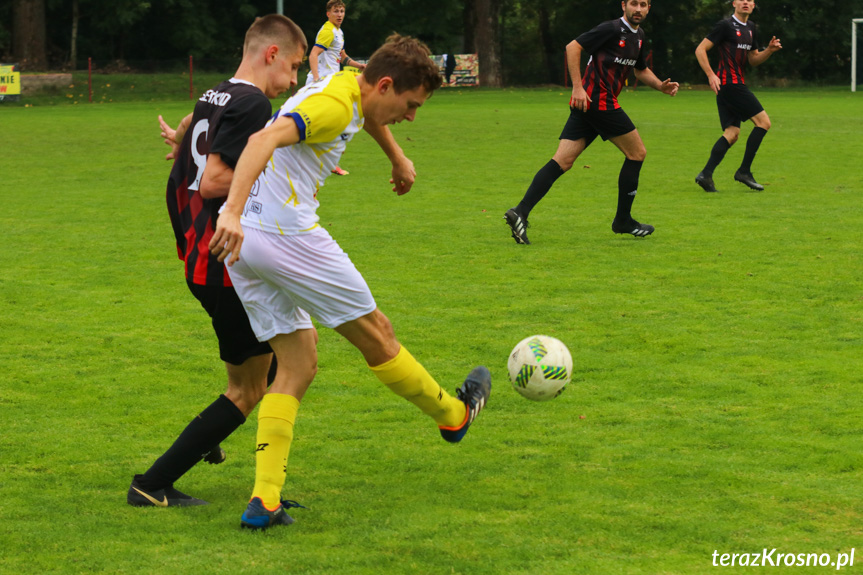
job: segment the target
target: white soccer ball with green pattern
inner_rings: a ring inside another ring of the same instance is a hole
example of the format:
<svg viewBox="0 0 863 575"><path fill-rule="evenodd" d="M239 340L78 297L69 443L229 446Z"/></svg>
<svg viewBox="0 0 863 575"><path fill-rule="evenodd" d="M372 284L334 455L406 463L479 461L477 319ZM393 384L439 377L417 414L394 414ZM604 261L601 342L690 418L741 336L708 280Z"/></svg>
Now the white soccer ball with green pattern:
<svg viewBox="0 0 863 575"><path fill-rule="evenodd" d="M528 399L536 401L547 401L559 396L572 378L572 357L567 347L559 340L553 337L542 335L535 335L524 339L515 346L508 359L508 369L510 380L514 389Z"/></svg>

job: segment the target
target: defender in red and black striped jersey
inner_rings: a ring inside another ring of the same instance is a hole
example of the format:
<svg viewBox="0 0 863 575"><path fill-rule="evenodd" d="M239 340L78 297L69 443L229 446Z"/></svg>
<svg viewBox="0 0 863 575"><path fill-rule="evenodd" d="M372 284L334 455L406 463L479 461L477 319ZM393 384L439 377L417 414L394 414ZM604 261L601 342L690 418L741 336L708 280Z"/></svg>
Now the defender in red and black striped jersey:
<svg viewBox="0 0 863 575"><path fill-rule="evenodd" d="M644 30L629 23L626 17L615 20L606 21L589 31L577 37L576 41L581 47L583 53L590 55L583 77L582 85L589 98L589 108L595 110L610 110L620 108L617 98L631 70L643 70L647 68L644 57L645 47L645 35Z"/></svg>
<svg viewBox="0 0 863 575"><path fill-rule="evenodd" d="M272 362L272 350L266 342L258 342L241 302L231 284L223 264L210 255L208 245L214 230L218 210L227 195L236 165L250 135L264 127L271 115L270 99L296 85L297 73L308 46L302 30L287 17L273 14L256 20L246 33L242 61L233 78L207 91L197 102L193 113L182 120L177 130L173 130L159 117L163 137L173 150L167 157L174 160L167 188L167 203L180 259L184 261L188 287L210 316L218 339L221 359L225 362L228 378L227 391L191 421L168 450L143 474L135 475L127 495L127 503L136 506L187 506L207 503L177 491L172 484L203 458L212 463L219 463L225 456L219 444L241 424L266 392L268 371Z"/></svg>
<svg viewBox="0 0 863 575"><path fill-rule="evenodd" d="M619 175L617 212L611 226L614 233L643 237L653 233L654 226L637 222L631 215L631 209L637 192L640 170L646 155L646 150L635 126L616 101L630 71L634 70L637 80L672 97L678 92L679 84L668 79L662 81L644 64L645 36L639 26L649 12L650 0L626 0L620 3L624 14L620 19L605 22L578 37L566 47L568 64L573 84L569 118L562 132L557 151L551 160L537 172L530 186L519 204L505 213L504 217L516 242L520 244L530 244L526 232L529 214L560 176L571 168L578 156L599 136L604 140L611 140L624 154L626 158ZM583 52L590 55L583 78L581 72L581 60Z"/></svg>
<svg viewBox="0 0 863 575"><path fill-rule="evenodd" d="M763 186L756 182L751 172L751 165L763 139L770 127L770 120L762 105L745 84L744 69L747 62L754 66L759 65L781 48L781 42L774 36L764 51L758 50L756 25L748 19L755 7L753 0L733 0L734 13L731 17L721 20L696 48L696 58L707 76L710 87L716 93L720 122L723 134L713 146L709 159L703 170L696 177L696 183L708 192L717 192L713 179L713 173L729 149L738 140L741 123L750 119L755 126L748 139L745 153L740 167L733 178L755 190L763 190ZM718 73L714 73L706 53L715 46L719 54Z"/></svg>
<svg viewBox="0 0 863 575"><path fill-rule="evenodd" d="M272 115L271 104L266 95L251 82L232 77L204 93L197 102L171 172L167 189L167 205L176 240L179 258L185 262L185 272L188 282L195 285L222 286L230 287L231 283L224 265L209 253L208 245L215 228L214 222L225 196L218 186L209 185L215 164L211 163L211 169L202 185L210 155L219 159L221 173L233 171L250 135L263 128Z"/></svg>

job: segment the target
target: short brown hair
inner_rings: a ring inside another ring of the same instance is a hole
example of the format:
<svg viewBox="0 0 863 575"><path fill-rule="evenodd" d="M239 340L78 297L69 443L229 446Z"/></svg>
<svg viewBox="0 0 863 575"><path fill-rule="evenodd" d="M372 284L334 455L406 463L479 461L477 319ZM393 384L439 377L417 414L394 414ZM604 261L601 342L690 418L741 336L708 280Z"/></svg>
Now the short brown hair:
<svg viewBox="0 0 863 575"><path fill-rule="evenodd" d="M304 54L308 47L305 35L298 25L284 15L276 14L270 14L256 19L246 32L243 50L244 55L251 50L253 51L274 44L282 50L293 51L302 46Z"/></svg>
<svg viewBox="0 0 863 575"><path fill-rule="evenodd" d="M421 86L430 94L442 85L442 80L439 69L431 58L431 52L425 44L414 38L397 34L392 34L385 43L373 53L362 73L363 77L371 83L375 83L384 77L392 77L394 90L399 93L415 89Z"/></svg>
<svg viewBox="0 0 863 575"><path fill-rule="evenodd" d="M329 0L326 5L326 11L329 12L333 9L339 7L345 7L345 4L343 0Z"/></svg>

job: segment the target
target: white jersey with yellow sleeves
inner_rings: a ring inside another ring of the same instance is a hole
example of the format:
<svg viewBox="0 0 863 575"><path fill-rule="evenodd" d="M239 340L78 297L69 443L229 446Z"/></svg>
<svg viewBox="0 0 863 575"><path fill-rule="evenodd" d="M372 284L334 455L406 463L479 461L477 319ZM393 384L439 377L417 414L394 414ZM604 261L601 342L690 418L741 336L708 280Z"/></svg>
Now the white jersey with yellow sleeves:
<svg viewBox="0 0 863 575"><path fill-rule="evenodd" d="M359 85L354 73L340 72L303 88L286 101L270 123L284 117L295 122L300 130L300 143L275 150L266 167L253 186L242 216L242 225L281 235L297 235L310 232L318 227L318 192L338 162L348 143L364 124Z"/></svg>
<svg viewBox="0 0 863 575"><path fill-rule="evenodd" d="M323 49L323 51L318 57L318 70L319 78L322 79L340 71L341 53L345 44L344 35L343 31L330 22L328 20L321 28L316 36L315 45ZM306 86L314 82L313 76L310 71L306 79Z"/></svg>

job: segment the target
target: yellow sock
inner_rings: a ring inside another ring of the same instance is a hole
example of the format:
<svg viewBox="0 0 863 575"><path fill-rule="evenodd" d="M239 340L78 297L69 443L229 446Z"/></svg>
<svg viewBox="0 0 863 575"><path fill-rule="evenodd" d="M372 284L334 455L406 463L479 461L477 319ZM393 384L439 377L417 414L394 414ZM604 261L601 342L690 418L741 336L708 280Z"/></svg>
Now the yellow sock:
<svg viewBox="0 0 863 575"><path fill-rule="evenodd" d="M441 387L425 369L403 346L402 346L396 357L386 363L370 368L382 382L398 395L408 400L434 419L439 426L448 427L458 427L465 421L466 411L465 404L445 391Z"/></svg>
<svg viewBox="0 0 863 575"><path fill-rule="evenodd" d="M255 484L251 497L260 497L265 507L272 510L280 504L281 491L285 481L287 461L293 436L293 428L300 402L295 397L284 394L269 393L264 396L259 408L258 419Z"/></svg>

